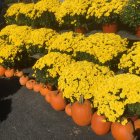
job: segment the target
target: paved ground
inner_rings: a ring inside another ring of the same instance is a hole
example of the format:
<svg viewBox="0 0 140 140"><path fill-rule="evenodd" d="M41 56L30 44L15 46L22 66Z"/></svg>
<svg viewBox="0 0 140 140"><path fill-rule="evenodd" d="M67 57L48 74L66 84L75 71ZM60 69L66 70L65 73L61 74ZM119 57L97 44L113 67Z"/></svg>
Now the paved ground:
<svg viewBox="0 0 140 140"><path fill-rule="evenodd" d="M1 99L0 104L0 117L1 121L0 126L0 140L67 140L113 140L111 134L107 135L103 137L99 136L96 136L91 130L90 126L88 127L79 127L73 123L73 122L70 117L67 116L63 111L61 112L57 112L52 109L49 104L46 103L43 97L39 94L32 91L27 90L25 87L20 87L18 81L19 80L14 78L14 79L9 80L5 79L0 79L0 95Z"/></svg>

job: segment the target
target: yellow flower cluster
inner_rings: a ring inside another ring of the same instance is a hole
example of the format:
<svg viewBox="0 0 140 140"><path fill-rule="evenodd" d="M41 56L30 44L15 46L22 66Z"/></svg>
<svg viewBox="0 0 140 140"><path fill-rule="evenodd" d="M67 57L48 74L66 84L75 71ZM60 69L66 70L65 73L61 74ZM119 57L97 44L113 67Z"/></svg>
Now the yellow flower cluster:
<svg viewBox="0 0 140 140"><path fill-rule="evenodd" d="M47 28L41 28L39 29L35 29L30 32L30 35L27 40L25 40L26 47L27 51L30 47L30 49L37 48L41 48L39 49L43 48L44 50L46 49L47 51L48 47L49 46L50 46L58 34L57 32L51 29Z"/></svg>
<svg viewBox="0 0 140 140"><path fill-rule="evenodd" d="M59 22L60 24L64 23L64 18L67 16L71 16L71 17L73 16L86 15L87 11L88 8L91 3L91 0L72 0L74 1L69 0L65 0L61 5L57 12L56 13L56 18ZM76 21L76 19L73 19L71 22L71 24L74 24Z"/></svg>
<svg viewBox="0 0 140 140"><path fill-rule="evenodd" d="M10 8L8 8L6 12L5 17L11 17L14 16L17 20L17 17L19 13L20 8L24 6L24 3L16 3L12 5L11 4Z"/></svg>
<svg viewBox="0 0 140 140"><path fill-rule="evenodd" d="M1 39L0 40L0 48L6 45L7 43L7 42Z"/></svg>
<svg viewBox="0 0 140 140"><path fill-rule="evenodd" d="M108 120L109 121L113 122L120 121L124 114L125 108L127 104L129 104L140 103L140 77L137 76L132 74L121 74L113 77L111 77L97 84L95 88L94 86L94 90L92 93L93 97L93 106L98 109L98 114L102 114L105 115ZM123 124L126 123L126 119L124 122L123 120Z"/></svg>
<svg viewBox="0 0 140 140"><path fill-rule="evenodd" d="M122 59L121 57L120 61L119 65L118 65L120 69L123 69L128 72L131 73L135 74L140 75L140 42L135 42L132 47L132 48L128 50L126 54L123 54Z"/></svg>
<svg viewBox="0 0 140 140"><path fill-rule="evenodd" d="M71 56L64 54L62 54L58 52L51 52L49 53L38 60L33 67L35 77L37 73L36 72L37 69L42 70L45 68L46 73L46 77L50 76L54 78L60 75L65 67L75 61L71 58ZM49 72L49 76L48 74Z"/></svg>
<svg viewBox="0 0 140 140"><path fill-rule="evenodd" d="M37 11L35 16L38 17L41 15L42 15L42 13L46 12L46 11L54 13L56 13L56 11L61 10L59 8L61 4L62 3L58 0L42 0L40 1L35 4L34 11Z"/></svg>
<svg viewBox="0 0 140 140"><path fill-rule="evenodd" d="M3 28L0 32L0 38L4 40L6 39L7 41L8 36L12 33L13 33L15 29L17 26L18 25L12 24L14 25L9 25Z"/></svg>
<svg viewBox="0 0 140 140"><path fill-rule="evenodd" d="M58 86L63 92L63 96L68 99L70 99L71 102L74 102L75 100L79 101L80 97L83 96L85 100L86 99L90 99L93 97L92 93L94 93L94 85L100 81L104 80L105 77L108 78L111 76L112 76L115 74L111 71L110 71L108 67L100 66L92 63L92 62L83 61L79 61L74 63L73 63L69 65L65 68L60 76L59 80L58 81Z"/></svg>
<svg viewBox="0 0 140 140"><path fill-rule="evenodd" d="M30 36L30 33L32 29L33 28L31 28L27 26L20 26L14 25L10 25L8 26L7 26L1 30L0 34L0 38L4 39L5 41L5 39L10 43L16 46L19 46L24 44L26 39L27 41Z"/></svg>
<svg viewBox="0 0 140 140"><path fill-rule="evenodd" d="M26 16L24 17L28 17L33 20L34 19L38 18L39 17L45 12L50 12L55 13L60 6L61 2L58 0L43 0L36 3L37 4L31 3L27 4L23 3L14 4L8 8L7 12L6 12L5 16L6 18L10 17L9 18L14 16L14 18L15 16L17 21L18 19L18 17L20 14Z"/></svg>
<svg viewBox="0 0 140 140"><path fill-rule="evenodd" d="M13 65L14 66L15 59L16 60L20 61L18 60L20 60L20 56L16 56L21 52L23 51L18 47L16 47L12 45L6 45L2 47L1 46L0 53L0 64L8 67L9 66Z"/></svg>
<svg viewBox="0 0 140 140"><path fill-rule="evenodd" d="M76 49L73 47L77 45L74 44L76 44L81 40L85 38L84 35L76 33L75 33L71 31L72 32L66 32L59 35L57 37L52 43L49 47L49 51L54 50L58 50L64 52L72 52Z"/></svg>
<svg viewBox="0 0 140 140"><path fill-rule="evenodd" d="M97 33L92 35L76 43L74 47L76 52L85 52L91 55L95 56L96 59L100 61L99 62L103 64L111 60L118 55L118 54L123 52L126 51L126 47L128 43L127 39L123 39L118 35L111 33L107 34L101 33Z"/></svg>
<svg viewBox="0 0 140 140"><path fill-rule="evenodd" d="M19 12L17 13L17 17L20 14L24 15L25 17L29 17L30 19L34 19L35 18L35 11L33 10L34 9L35 5L34 3L24 4L20 7ZM8 17L9 15L7 15ZM10 9L10 8L9 8ZM18 18L18 17L17 18Z"/></svg>
<svg viewBox="0 0 140 140"><path fill-rule="evenodd" d="M89 9L88 10L87 14L87 18L94 16L95 17L99 19L99 18L104 17L108 17L113 14L115 14L119 15L122 11L123 7L126 6L127 2L128 4L128 0L93 0L91 5Z"/></svg>
<svg viewBox="0 0 140 140"><path fill-rule="evenodd" d="M49 45L51 45L58 33L53 30L48 28L32 29L31 27L25 26L9 25L2 29L0 33L0 39L16 46L24 46L27 50L27 52L30 48L30 50L37 49L41 49L43 48L44 50L48 48Z"/></svg>

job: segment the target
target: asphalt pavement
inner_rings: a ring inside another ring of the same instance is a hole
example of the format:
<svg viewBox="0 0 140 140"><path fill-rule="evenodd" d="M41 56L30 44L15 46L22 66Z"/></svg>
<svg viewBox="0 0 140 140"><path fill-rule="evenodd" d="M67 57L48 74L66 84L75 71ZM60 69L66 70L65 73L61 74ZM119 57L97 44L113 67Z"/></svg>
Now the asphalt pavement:
<svg viewBox="0 0 140 140"><path fill-rule="evenodd" d="M113 140L111 134L109 134L105 136L98 136L92 132L90 126L84 127L80 127L75 124L74 123L71 118L66 115L64 111L62 111L58 112L52 109L51 107L40 94L27 89L24 87L20 86L17 78L13 78L11 79L0 79L0 121L1 119L0 128L0 140Z"/></svg>

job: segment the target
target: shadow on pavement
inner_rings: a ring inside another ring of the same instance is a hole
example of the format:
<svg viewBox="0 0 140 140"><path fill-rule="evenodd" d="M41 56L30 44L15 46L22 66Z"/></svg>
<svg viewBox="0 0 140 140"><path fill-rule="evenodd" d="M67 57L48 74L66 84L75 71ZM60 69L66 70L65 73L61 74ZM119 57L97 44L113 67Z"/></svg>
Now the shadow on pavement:
<svg viewBox="0 0 140 140"><path fill-rule="evenodd" d="M7 97L16 93L20 88L21 87L19 83L19 79L18 78L14 78L10 79L2 78L4 79L0 79L0 100Z"/></svg>
<svg viewBox="0 0 140 140"><path fill-rule="evenodd" d="M19 90L20 89L20 85L18 79L19 78L15 78L9 79L1 78L0 81L0 122L1 122L7 119L8 115L12 110L11 104L12 106L12 101L11 96L9 99L8 97L16 93L18 89Z"/></svg>
<svg viewBox="0 0 140 140"><path fill-rule="evenodd" d="M8 115L11 111L11 107L12 101L11 99L4 99L6 100L1 100L0 103L0 122L1 122L7 119Z"/></svg>

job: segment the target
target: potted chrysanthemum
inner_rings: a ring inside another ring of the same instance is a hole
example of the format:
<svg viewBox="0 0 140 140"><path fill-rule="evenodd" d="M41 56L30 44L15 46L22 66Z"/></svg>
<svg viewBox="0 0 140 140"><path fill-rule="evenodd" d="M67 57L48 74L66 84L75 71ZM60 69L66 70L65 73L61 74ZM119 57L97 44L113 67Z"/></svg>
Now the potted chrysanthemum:
<svg viewBox="0 0 140 140"><path fill-rule="evenodd" d="M127 4L127 0L123 1L125 0L118 0L120 1L114 0L103 0L105 1L95 0L97 1L93 1L89 9L88 8L87 17L88 18L94 17L96 22L100 24L102 24L103 30L103 32L108 33L112 33L113 31L113 33L117 32L117 24L119 20L119 16L122 11L124 6Z"/></svg>
<svg viewBox="0 0 140 140"><path fill-rule="evenodd" d="M86 32L86 28L85 28L87 23L86 14L89 7L91 3L91 0L80 0L82 1L76 0L72 0L74 1L69 0L65 0L64 3L63 1L60 7L56 13L56 18L60 25L67 26L67 27L69 26L73 28L74 28L75 32L81 33L85 33Z"/></svg>
<svg viewBox="0 0 140 140"><path fill-rule="evenodd" d="M132 28L136 31L136 34L139 38L140 36L140 1L138 0L129 0L129 1L128 5L124 8L122 13L121 14L121 18L120 18L123 23L128 25L128 26Z"/></svg>

